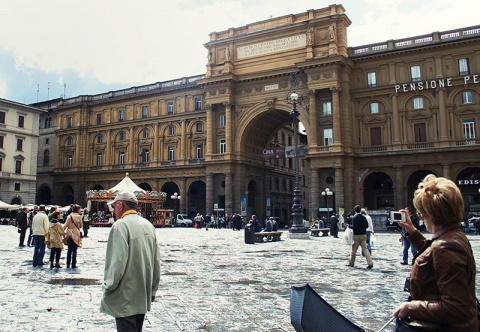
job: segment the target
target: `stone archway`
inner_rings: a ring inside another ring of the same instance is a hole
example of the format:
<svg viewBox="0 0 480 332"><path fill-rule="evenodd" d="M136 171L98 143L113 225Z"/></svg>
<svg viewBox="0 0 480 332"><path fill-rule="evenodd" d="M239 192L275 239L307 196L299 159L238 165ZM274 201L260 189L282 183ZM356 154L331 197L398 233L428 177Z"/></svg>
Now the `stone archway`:
<svg viewBox="0 0 480 332"><path fill-rule="evenodd" d="M176 192L179 196L180 194L181 200L187 199L185 198L187 197L183 197L180 192L179 187L175 182L167 182L162 186L161 191L167 193L167 198L163 206L166 209L174 209L176 212L176 214L180 213L184 213L180 207L181 206L179 201L171 198L171 196L175 194Z"/></svg>
<svg viewBox="0 0 480 332"><path fill-rule="evenodd" d="M61 191L61 195L60 202L56 204L60 204L64 206L74 204L74 190L72 186L70 185L66 185L62 187Z"/></svg>
<svg viewBox="0 0 480 332"><path fill-rule="evenodd" d="M394 194L393 183L392 178L387 174L383 172L373 172L366 177L364 183L364 206L371 210L382 210L395 208L394 204L395 200Z"/></svg>
<svg viewBox="0 0 480 332"><path fill-rule="evenodd" d="M37 189L36 200L35 200L37 204L41 204L48 205L52 204L52 192L48 186L46 185L42 185Z"/></svg>
<svg viewBox="0 0 480 332"><path fill-rule="evenodd" d="M409 177L407 183L407 195L405 203L405 205L412 208L413 210L413 196L415 191L418 187L418 185L428 174L432 174L436 175L433 171L425 169L423 170L418 170L412 173ZM402 208L404 207L400 207L398 208Z"/></svg>
<svg viewBox="0 0 480 332"><path fill-rule="evenodd" d="M205 215L206 213L206 184L202 181L198 180L191 183L188 190L188 201L187 199L188 204L187 213L190 217L198 213Z"/></svg>

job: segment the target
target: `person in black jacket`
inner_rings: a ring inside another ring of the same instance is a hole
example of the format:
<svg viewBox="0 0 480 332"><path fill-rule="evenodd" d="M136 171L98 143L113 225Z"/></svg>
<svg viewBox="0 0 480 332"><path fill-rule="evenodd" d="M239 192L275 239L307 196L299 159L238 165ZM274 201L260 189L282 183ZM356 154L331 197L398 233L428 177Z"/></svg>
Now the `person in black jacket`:
<svg viewBox="0 0 480 332"><path fill-rule="evenodd" d="M27 216L28 209L29 208L25 207L17 214L16 219L16 223L18 228L20 232L19 247L25 247L24 243L27 227L28 229Z"/></svg>
<svg viewBox="0 0 480 332"><path fill-rule="evenodd" d="M401 235L402 236L403 248L403 259L401 263L403 265L408 265L408 252L410 248L412 254L412 258L417 254L417 250L404 235L405 231L403 229ZM416 229L420 229L419 220L416 214L412 213L411 209L410 207L406 207L405 209L409 215L413 225Z"/></svg>
<svg viewBox="0 0 480 332"><path fill-rule="evenodd" d="M356 255L359 246L361 247L367 261L367 268L369 269L373 268L373 262L370 253L367 248L366 242L367 238L366 234L366 230L368 227L368 222L365 216L361 214L361 208L358 204L354 208L355 214L352 219L351 223L349 227L352 228L354 235L354 243L352 244L352 248L349 262L347 266L354 267Z"/></svg>

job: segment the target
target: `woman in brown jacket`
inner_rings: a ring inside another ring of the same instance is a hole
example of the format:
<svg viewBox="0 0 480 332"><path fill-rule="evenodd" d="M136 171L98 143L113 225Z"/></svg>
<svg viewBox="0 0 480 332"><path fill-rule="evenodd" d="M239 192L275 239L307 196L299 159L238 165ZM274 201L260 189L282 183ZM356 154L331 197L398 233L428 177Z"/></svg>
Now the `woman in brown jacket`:
<svg viewBox="0 0 480 332"><path fill-rule="evenodd" d="M64 245L63 241L64 235L64 230L62 226L59 221L60 212L56 211L52 213L52 219L50 223L49 232L49 242L47 244L51 251L50 254L50 268L62 268L59 262L62 249L63 251Z"/></svg>
<svg viewBox="0 0 480 332"><path fill-rule="evenodd" d="M414 194L413 202L419 216L423 221L428 231L433 234L432 239L428 240L413 225L407 212L406 221L399 224L405 229L408 240L419 250L415 257L410 276L411 302L402 302L394 312L395 317L414 321L409 325L416 325L426 327L432 324L442 328L446 331L478 331L478 323L475 290L476 276L476 268L474 258L470 244L460 227L464 212L464 204L461 192L453 182L445 178L428 175L419 185Z"/></svg>
<svg viewBox="0 0 480 332"><path fill-rule="evenodd" d="M66 232L67 242L68 247L67 252L67 268L77 268L77 251L78 247L82 245L82 240L80 230L82 227L82 218L80 214L79 214L81 207L75 204L72 209L72 213L68 216L64 225L64 228Z"/></svg>

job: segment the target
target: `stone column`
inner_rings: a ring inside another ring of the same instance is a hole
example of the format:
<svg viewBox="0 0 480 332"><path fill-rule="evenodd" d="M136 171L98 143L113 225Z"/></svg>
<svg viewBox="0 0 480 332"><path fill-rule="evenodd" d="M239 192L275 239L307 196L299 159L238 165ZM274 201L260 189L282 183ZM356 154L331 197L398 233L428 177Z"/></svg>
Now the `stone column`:
<svg viewBox="0 0 480 332"><path fill-rule="evenodd" d="M438 91L439 113L439 117L438 119L440 123L439 124L439 140L442 141L446 141L447 144L449 139L448 136L448 116L446 108L445 99L445 88L439 88Z"/></svg>
<svg viewBox="0 0 480 332"><path fill-rule="evenodd" d="M317 117L316 96L316 91L314 88L313 90L309 90L309 105L311 130L308 141L311 148L315 149L318 145L318 122Z"/></svg>
<svg viewBox="0 0 480 332"><path fill-rule="evenodd" d="M228 213L230 216L233 212L233 206L232 187L232 174L228 173L225 176L225 213Z"/></svg>
<svg viewBox="0 0 480 332"><path fill-rule="evenodd" d="M131 164L135 163L134 162L134 155L135 151L134 142L134 129L132 126L129 131L129 147L128 145L129 153L129 158L128 162Z"/></svg>
<svg viewBox="0 0 480 332"><path fill-rule="evenodd" d="M105 151L105 165L115 164L115 163L112 159L111 161L112 156L112 152L111 154L112 148L110 131L107 131L106 135L107 137L107 143Z"/></svg>
<svg viewBox="0 0 480 332"><path fill-rule="evenodd" d="M391 95L392 101L392 114L393 112L392 119L393 140L393 144L399 144L401 143L400 136L400 123L401 121L399 116L398 105L397 94L393 94Z"/></svg>
<svg viewBox="0 0 480 332"><path fill-rule="evenodd" d="M206 108L207 133L206 148L206 159L211 159L211 155L213 154L214 148L214 127L213 110L211 105L207 105Z"/></svg>
<svg viewBox="0 0 480 332"><path fill-rule="evenodd" d="M442 176L448 179L452 179L450 177L450 164L442 164L442 174L443 172Z"/></svg>
<svg viewBox="0 0 480 332"><path fill-rule="evenodd" d="M339 210L337 210L341 207L345 207L345 198L344 183L343 168L339 167L338 167L334 169L335 173L334 186L333 191L334 189L335 204L334 209L335 207L335 212L338 216Z"/></svg>
<svg viewBox="0 0 480 332"><path fill-rule="evenodd" d="M214 181L214 174L210 173L206 175L206 213L208 213L212 212L214 201L213 195L214 195L213 191Z"/></svg>
<svg viewBox="0 0 480 332"><path fill-rule="evenodd" d="M180 180L180 184L179 193L181 196L181 198L179 204L179 213L189 214L186 207L188 207L188 194L186 186L186 178L184 177L183 176Z"/></svg>
<svg viewBox="0 0 480 332"><path fill-rule="evenodd" d="M333 144L336 146L340 146L342 145L341 122L341 116L340 103L339 94L340 90L336 87L332 87L334 88L330 88L330 89L332 93L332 98L333 126Z"/></svg>
<svg viewBox="0 0 480 332"><path fill-rule="evenodd" d="M394 202L394 206L398 207L402 207L406 206L405 203L405 196L404 198L405 193L403 184L404 182L403 171L403 167L395 167L395 177Z"/></svg>
<svg viewBox="0 0 480 332"><path fill-rule="evenodd" d="M320 204L319 183L319 170L317 169L311 169L310 188L310 197L309 216L310 220L312 220L318 218L319 213L318 209Z"/></svg>
<svg viewBox="0 0 480 332"><path fill-rule="evenodd" d="M230 103L226 102L227 103L224 103L225 107L226 125L226 154L229 155L233 152L232 145L233 147L233 137L232 139L233 127L232 120L231 107Z"/></svg>
<svg viewBox="0 0 480 332"><path fill-rule="evenodd" d="M181 134L181 138L179 146L180 150L180 160L182 160L186 159L186 122L185 120L181 120L180 122Z"/></svg>
<svg viewBox="0 0 480 332"><path fill-rule="evenodd" d="M153 148L153 152L154 156L153 157L153 161L157 162L158 161L160 156L159 155L159 124L157 123L158 124L154 124L154 133Z"/></svg>

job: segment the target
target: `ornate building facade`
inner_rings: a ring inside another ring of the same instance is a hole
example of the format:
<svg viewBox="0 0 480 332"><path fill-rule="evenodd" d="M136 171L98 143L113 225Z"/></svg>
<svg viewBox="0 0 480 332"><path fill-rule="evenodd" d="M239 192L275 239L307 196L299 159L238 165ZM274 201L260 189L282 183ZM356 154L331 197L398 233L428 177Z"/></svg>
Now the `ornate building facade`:
<svg viewBox="0 0 480 332"><path fill-rule="evenodd" d="M474 212L479 201L480 173L479 159L480 141L476 137L480 106L480 26L350 48L347 43L347 28L351 23L340 4L326 8L267 20L211 34L206 45L208 60L205 74L100 94L48 101L34 105L49 111L42 116L40 134L55 134L55 145L50 144L49 155L55 154L55 164L39 175L37 185L38 201L49 200L57 204L84 203L86 190L110 188L129 172L132 179L144 189L181 194L180 211L184 213L209 213L216 205L227 213L240 212L265 216L270 214L289 221L291 213L294 169L291 158L261 159L262 151L276 145L292 146L291 105L287 98L294 90L303 98L298 107L308 146L308 153L300 161L301 187L305 219L317 218L328 202L321 194L327 186L333 193L329 205L350 211L356 203L372 209L399 208L410 205L413 192L420 179L429 173L454 179L465 194L469 214ZM43 129L44 117L53 118L53 126ZM40 165L46 150L43 146L38 152Z"/></svg>

